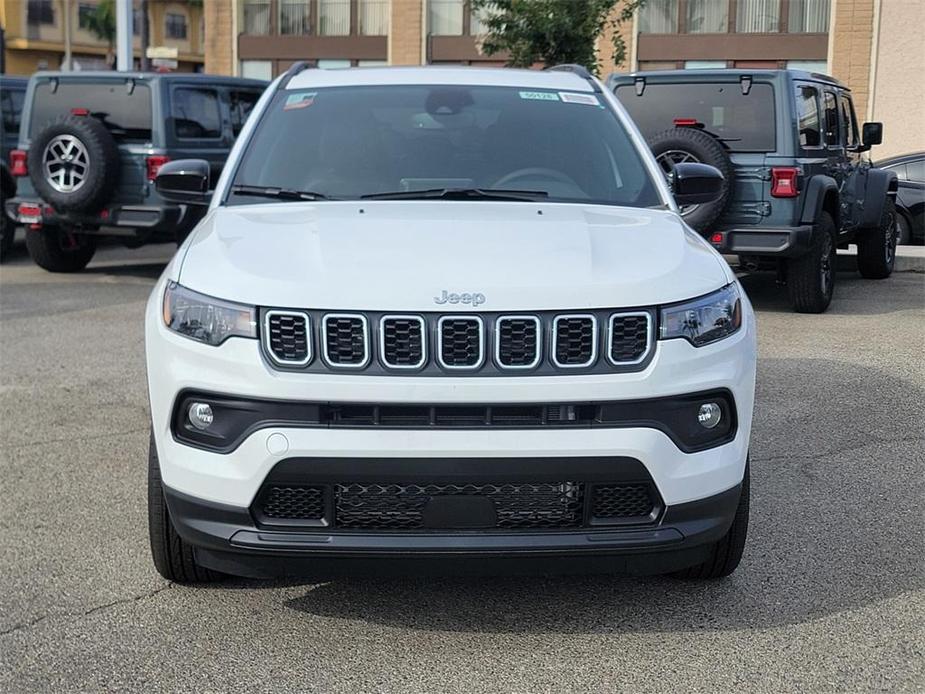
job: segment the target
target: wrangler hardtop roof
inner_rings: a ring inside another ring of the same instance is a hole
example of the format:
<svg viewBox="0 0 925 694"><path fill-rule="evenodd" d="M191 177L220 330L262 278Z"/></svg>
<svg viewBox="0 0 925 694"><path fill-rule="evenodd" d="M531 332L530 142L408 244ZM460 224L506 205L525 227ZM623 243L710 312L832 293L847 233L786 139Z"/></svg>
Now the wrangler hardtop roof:
<svg viewBox="0 0 925 694"><path fill-rule="evenodd" d="M701 82L713 80L736 81L743 76L749 76L755 79L783 79L820 82L830 84L846 91L851 90L837 79L824 74L795 69L758 69L736 68L712 68L708 69L686 69L639 71L628 73L613 73L607 77L607 85L611 88L617 84L631 83L640 78L653 83L669 81L674 82Z"/></svg>

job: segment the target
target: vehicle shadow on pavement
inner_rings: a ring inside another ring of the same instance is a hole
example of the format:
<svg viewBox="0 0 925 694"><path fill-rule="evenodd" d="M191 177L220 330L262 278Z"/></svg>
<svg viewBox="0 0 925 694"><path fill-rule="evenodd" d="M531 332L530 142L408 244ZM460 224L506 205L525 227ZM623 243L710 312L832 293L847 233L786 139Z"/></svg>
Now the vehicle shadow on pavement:
<svg viewBox="0 0 925 694"><path fill-rule="evenodd" d="M855 268L843 268L837 273L833 299L824 315L880 315L919 307L921 303L921 291L913 292L909 291L907 296L902 292L908 285L908 278L915 273L897 273L885 280L868 280L860 277ZM775 313L789 313L799 317L793 310L789 301L787 287L777 284L776 274L769 272L757 272L743 275L739 279L755 309L762 312ZM889 301L871 302L868 293L878 290L883 291L887 285L892 293ZM921 282L921 275L916 275L912 281ZM806 319L814 318L810 314Z"/></svg>
<svg viewBox="0 0 925 694"><path fill-rule="evenodd" d="M291 609L311 615L429 631L523 633L596 633L758 629L802 622L870 605L925 586L920 569L923 544L922 501L925 497L923 433L910 430L894 412L921 410L925 390L879 371L830 360L764 359L759 363L759 391L752 445L752 514L749 540L742 566L732 577L705 584L661 577L579 576L343 578L307 587L306 594L285 602Z"/></svg>

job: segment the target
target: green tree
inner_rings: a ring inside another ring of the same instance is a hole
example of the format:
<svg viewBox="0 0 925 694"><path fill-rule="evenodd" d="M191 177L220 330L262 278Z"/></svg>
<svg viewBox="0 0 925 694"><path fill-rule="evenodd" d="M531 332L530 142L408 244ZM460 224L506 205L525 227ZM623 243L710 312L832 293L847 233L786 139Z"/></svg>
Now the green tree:
<svg viewBox="0 0 925 694"><path fill-rule="evenodd" d="M481 42L482 50L489 55L501 52L508 52L508 65L526 68L540 62L547 66L566 63L580 64L597 74L600 68L595 51L596 41L608 26L614 29L613 58L616 65L622 65L626 55L626 47L619 30L622 24L632 19L634 12L644 4L645 0L602 0L471 0L472 11L478 13L487 31ZM614 9L621 2L620 11L613 17Z"/></svg>
<svg viewBox="0 0 925 694"><path fill-rule="evenodd" d="M114 0L102 0L87 17L87 29L101 40L106 41L108 45L106 61L112 68L114 62L114 51L116 36L116 13Z"/></svg>

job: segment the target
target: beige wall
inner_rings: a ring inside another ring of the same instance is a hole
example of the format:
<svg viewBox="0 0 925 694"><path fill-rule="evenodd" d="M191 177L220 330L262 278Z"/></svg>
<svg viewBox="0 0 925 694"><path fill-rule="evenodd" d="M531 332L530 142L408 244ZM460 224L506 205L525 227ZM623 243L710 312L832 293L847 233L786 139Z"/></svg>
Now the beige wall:
<svg viewBox="0 0 925 694"><path fill-rule="evenodd" d="M871 120L884 122L884 143L871 151L874 159L916 151L925 151L925 37L925 3L921 0L879 0L879 32L874 53Z"/></svg>

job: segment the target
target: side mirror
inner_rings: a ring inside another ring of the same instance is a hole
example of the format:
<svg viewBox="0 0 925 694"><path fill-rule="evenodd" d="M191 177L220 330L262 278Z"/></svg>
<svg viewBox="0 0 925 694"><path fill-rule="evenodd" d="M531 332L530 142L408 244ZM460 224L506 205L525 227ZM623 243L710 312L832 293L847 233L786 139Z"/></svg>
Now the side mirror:
<svg viewBox="0 0 925 694"><path fill-rule="evenodd" d="M882 143L883 133L883 126L881 122L865 122L862 127L862 142L865 148L868 149L875 145L879 145Z"/></svg>
<svg viewBox="0 0 925 694"><path fill-rule="evenodd" d="M668 178L677 204L681 206L707 203L715 201L721 197L724 178L723 174L715 167L699 163L679 163L674 165L673 171Z"/></svg>
<svg viewBox="0 0 925 694"><path fill-rule="evenodd" d="M158 193L166 200L172 202L195 205L208 205L211 197L210 186L210 166L207 161L196 159L188 159L169 162L161 166L155 180L155 187Z"/></svg>

